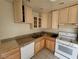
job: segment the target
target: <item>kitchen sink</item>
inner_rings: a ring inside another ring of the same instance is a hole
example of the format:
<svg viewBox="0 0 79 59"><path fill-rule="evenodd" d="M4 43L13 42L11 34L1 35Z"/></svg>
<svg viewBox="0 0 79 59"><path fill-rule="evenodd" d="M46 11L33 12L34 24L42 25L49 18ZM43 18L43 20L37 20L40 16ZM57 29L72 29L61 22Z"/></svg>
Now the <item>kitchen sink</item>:
<svg viewBox="0 0 79 59"><path fill-rule="evenodd" d="M58 34L54 33L52 33L51 37L55 37L54 38L58 37Z"/></svg>
<svg viewBox="0 0 79 59"><path fill-rule="evenodd" d="M40 33L34 33L33 35L32 33L32 38L38 38L44 36Z"/></svg>

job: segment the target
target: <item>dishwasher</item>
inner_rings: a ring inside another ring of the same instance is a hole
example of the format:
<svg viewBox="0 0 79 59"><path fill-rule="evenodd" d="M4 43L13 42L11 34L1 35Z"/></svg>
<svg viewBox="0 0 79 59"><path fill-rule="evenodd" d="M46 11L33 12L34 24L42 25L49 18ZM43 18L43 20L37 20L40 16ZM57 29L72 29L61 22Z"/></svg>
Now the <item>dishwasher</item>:
<svg viewBox="0 0 79 59"><path fill-rule="evenodd" d="M31 43L27 45L23 45L25 46L21 47L21 59L31 59L31 58L34 54L34 42Z"/></svg>

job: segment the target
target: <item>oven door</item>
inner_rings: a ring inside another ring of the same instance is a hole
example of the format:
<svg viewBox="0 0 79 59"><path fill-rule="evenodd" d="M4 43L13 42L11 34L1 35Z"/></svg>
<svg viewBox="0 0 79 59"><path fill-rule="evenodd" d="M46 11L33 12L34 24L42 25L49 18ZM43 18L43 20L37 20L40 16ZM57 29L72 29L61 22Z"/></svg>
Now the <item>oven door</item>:
<svg viewBox="0 0 79 59"><path fill-rule="evenodd" d="M77 59L77 52L76 48L75 48L71 46L69 46L59 42L57 42L56 45L56 50L55 51L59 54L69 59Z"/></svg>

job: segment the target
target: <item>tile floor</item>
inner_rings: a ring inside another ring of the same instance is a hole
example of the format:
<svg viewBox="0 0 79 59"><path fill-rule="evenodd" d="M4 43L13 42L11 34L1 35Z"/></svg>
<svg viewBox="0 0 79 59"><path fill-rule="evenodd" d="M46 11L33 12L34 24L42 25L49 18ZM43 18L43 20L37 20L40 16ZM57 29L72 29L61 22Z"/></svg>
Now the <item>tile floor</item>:
<svg viewBox="0 0 79 59"><path fill-rule="evenodd" d="M57 57L52 54L54 53L52 53L46 49L44 49L41 51L36 55L31 58L34 59L59 59Z"/></svg>

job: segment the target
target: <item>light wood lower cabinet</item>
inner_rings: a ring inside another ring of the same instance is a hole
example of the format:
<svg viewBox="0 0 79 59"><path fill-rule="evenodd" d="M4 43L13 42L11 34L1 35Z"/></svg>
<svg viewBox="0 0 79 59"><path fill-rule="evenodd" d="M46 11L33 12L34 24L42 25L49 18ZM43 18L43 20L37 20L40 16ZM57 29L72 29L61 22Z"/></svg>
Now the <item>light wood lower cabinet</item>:
<svg viewBox="0 0 79 59"><path fill-rule="evenodd" d="M42 39L36 42L35 43L35 54L39 53L38 52L44 48L45 44L45 41L46 40Z"/></svg>
<svg viewBox="0 0 79 59"><path fill-rule="evenodd" d="M41 41L35 43L35 54L37 54L40 50L40 42Z"/></svg>
<svg viewBox="0 0 79 59"><path fill-rule="evenodd" d="M46 40L46 49L47 47L50 51L50 41L48 40Z"/></svg>
<svg viewBox="0 0 79 59"><path fill-rule="evenodd" d="M5 58L3 59L20 59L20 54L18 52Z"/></svg>
<svg viewBox="0 0 79 59"><path fill-rule="evenodd" d="M46 48L51 51L51 52L55 50L55 39L49 38L44 38L40 40L39 39L36 43L35 41L35 54L36 54L41 50L44 48Z"/></svg>
<svg viewBox="0 0 79 59"><path fill-rule="evenodd" d="M45 40L44 39L40 41L40 49L43 49L45 46Z"/></svg>
<svg viewBox="0 0 79 59"><path fill-rule="evenodd" d="M4 59L21 59L20 54L19 48L15 48L17 49L14 49L3 54L1 54L1 58Z"/></svg>
<svg viewBox="0 0 79 59"><path fill-rule="evenodd" d="M55 41L50 40L46 39L46 48L50 50L50 51L54 51L55 49Z"/></svg>

